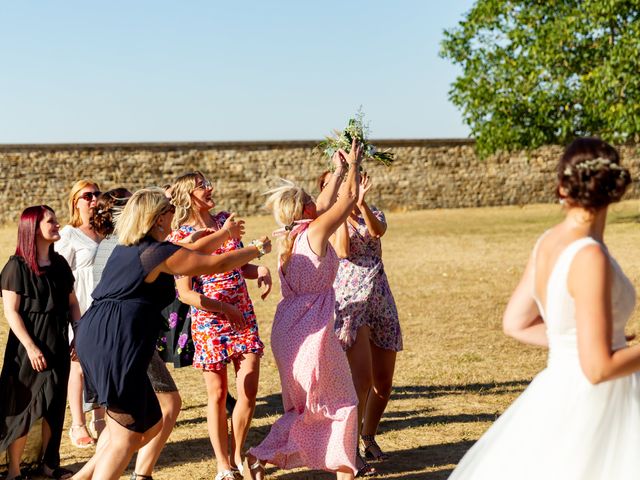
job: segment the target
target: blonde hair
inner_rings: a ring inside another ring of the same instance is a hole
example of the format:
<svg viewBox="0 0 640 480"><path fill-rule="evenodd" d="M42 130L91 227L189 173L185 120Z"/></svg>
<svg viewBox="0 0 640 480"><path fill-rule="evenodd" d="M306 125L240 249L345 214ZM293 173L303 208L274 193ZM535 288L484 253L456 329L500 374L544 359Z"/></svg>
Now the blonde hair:
<svg viewBox="0 0 640 480"><path fill-rule="evenodd" d="M201 172L196 170L185 174L177 178L170 188L171 202L176 208L171 227L176 230L188 220L192 213L192 202L191 195L196 187L198 179L205 179L205 177Z"/></svg>
<svg viewBox="0 0 640 480"><path fill-rule="evenodd" d="M158 187L150 187L136 191L128 201L121 214L117 217L114 231L118 238L120 244L128 246L136 244L149 233L158 217L169 204L169 200L166 196L164 190Z"/></svg>
<svg viewBox="0 0 640 480"><path fill-rule="evenodd" d="M78 195L80 191L87 187L92 186L99 190L98 184L92 181L86 179L82 179L74 183L70 190L68 198L69 220L69 224L74 227L78 227L82 225L82 220L78 209L76 205L78 199Z"/></svg>
<svg viewBox="0 0 640 480"><path fill-rule="evenodd" d="M281 178L282 185L266 192L265 195L269 195L266 202L266 207L272 211L276 223L281 227L291 225L294 221L302 219L305 203L311 198L303 189L292 182ZM291 255L295 238L291 238L288 234L277 238L277 242L279 258L282 266L284 268Z"/></svg>

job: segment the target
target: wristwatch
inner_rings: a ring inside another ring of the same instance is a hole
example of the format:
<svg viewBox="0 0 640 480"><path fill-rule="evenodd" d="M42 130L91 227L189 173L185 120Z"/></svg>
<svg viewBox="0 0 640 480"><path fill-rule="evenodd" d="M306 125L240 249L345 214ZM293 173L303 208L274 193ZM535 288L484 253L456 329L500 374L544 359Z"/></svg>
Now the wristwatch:
<svg viewBox="0 0 640 480"><path fill-rule="evenodd" d="M256 239L256 240L251 241L249 245L252 246L256 247L259 253L257 258L260 258L267 253L265 250L264 246L264 242L261 241Z"/></svg>

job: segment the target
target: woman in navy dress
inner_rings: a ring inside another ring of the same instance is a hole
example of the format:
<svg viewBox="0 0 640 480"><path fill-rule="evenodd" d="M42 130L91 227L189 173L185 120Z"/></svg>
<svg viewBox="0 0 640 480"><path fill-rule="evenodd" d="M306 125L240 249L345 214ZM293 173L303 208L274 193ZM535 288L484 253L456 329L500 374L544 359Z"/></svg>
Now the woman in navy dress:
<svg viewBox="0 0 640 480"><path fill-rule="evenodd" d="M138 191L132 196L117 221L116 228L119 244L114 250L105 268L100 282L93 293L93 303L79 323L76 340L76 347L85 376L86 388L90 398L94 398L107 409L108 443L98 446L94 456L74 478L91 478L95 480L118 479L124 471L134 452L156 435L161 425L161 410L147 374L147 368L155 350L157 336L163 324L161 312L175 297L173 275L197 275L223 272L241 266L271 249L267 238L252 246L217 256L202 255L163 240L169 231L174 210L161 188L146 188Z"/></svg>

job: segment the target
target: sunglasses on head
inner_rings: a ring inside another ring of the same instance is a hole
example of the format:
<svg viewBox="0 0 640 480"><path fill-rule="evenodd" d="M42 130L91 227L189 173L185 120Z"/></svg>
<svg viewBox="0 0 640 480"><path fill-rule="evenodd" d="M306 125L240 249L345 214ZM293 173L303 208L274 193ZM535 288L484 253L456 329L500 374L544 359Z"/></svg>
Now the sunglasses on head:
<svg viewBox="0 0 640 480"><path fill-rule="evenodd" d="M196 184L195 186L195 190L200 189L207 190L212 188L212 185L210 181L206 180L202 180L202 181Z"/></svg>
<svg viewBox="0 0 640 480"><path fill-rule="evenodd" d="M91 198L96 198L96 200L101 193L100 191L95 191L93 192L85 192L81 194L78 198L81 198L89 202L93 199Z"/></svg>

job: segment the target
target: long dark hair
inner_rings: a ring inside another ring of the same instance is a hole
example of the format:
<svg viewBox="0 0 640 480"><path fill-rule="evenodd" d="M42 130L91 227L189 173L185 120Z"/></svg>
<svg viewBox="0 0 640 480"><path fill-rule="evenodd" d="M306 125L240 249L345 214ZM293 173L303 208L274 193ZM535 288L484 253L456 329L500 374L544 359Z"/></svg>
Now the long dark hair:
<svg viewBox="0 0 640 480"><path fill-rule="evenodd" d="M18 226L18 234L17 245L15 255L23 258L31 270L38 275L42 275L43 271L39 266L37 260L36 233L39 225L47 211L55 214L54 210L50 207L46 205L39 205L26 208L21 214ZM50 244L49 251L50 256L54 254L53 244Z"/></svg>

